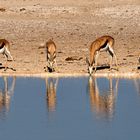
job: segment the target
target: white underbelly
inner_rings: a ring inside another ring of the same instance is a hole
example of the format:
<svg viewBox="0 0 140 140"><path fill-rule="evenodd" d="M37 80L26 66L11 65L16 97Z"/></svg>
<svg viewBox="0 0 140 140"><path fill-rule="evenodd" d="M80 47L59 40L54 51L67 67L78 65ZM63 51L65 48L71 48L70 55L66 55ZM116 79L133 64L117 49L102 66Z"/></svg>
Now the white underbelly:
<svg viewBox="0 0 140 140"><path fill-rule="evenodd" d="M4 53L5 49L4 47L0 49L0 53Z"/></svg>

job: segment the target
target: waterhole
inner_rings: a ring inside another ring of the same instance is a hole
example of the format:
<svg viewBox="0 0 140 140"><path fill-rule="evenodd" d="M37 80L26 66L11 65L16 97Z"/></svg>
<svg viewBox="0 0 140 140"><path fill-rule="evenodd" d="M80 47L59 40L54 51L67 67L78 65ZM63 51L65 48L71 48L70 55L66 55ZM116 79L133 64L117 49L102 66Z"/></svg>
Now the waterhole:
<svg viewBox="0 0 140 140"><path fill-rule="evenodd" d="M42 139L55 140L89 140L93 139L100 140L109 140L128 139L126 140L139 139L140 137L140 132L139 134L140 126L140 79L98 78L93 77L61 78L31 78L9 77L0 77L0 138L4 140L23 140L28 139L37 140Z"/></svg>

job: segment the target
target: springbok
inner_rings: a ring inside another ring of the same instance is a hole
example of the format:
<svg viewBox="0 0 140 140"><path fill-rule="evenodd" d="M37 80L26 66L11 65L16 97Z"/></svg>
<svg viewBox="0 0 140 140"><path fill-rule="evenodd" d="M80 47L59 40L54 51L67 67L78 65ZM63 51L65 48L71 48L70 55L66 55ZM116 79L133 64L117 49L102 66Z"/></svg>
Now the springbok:
<svg viewBox="0 0 140 140"><path fill-rule="evenodd" d="M55 71L54 66L55 65L56 66L57 65L56 62L56 46L53 40L51 39L46 42L46 46L47 60L47 69L52 72Z"/></svg>
<svg viewBox="0 0 140 140"><path fill-rule="evenodd" d="M96 73L97 67L98 59L100 52L105 51L109 53L110 57L110 71L112 68L112 64L113 58L114 56L116 64L117 68L118 71L118 65L116 55L114 51L114 47L113 49L114 43L114 38L113 38L110 36L103 36L97 39L93 42L92 43L90 47L90 62L86 57L86 61L88 65L89 74L91 75L93 71L93 64L95 68L96 69L94 69Z"/></svg>
<svg viewBox="0 0 140 140"><path fill-rule="evenodd" d="M13 58L10 52L10 43L5 39L0 39L0 53L4 55L6 57L7 61L13 61ZM5 67L5 71L6 71L8 67L7 68L7 63L6 61Z"/></svg>

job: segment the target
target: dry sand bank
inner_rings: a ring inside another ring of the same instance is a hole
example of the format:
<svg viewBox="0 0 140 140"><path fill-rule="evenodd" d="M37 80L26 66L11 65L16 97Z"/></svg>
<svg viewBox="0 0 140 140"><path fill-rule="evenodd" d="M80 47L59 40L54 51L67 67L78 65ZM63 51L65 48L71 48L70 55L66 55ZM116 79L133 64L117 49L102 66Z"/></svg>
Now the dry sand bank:
<svg viewBox="0 0 140 140"><path fill-rule="evenodd" d="M68 0L64 1L60 0L0 0L0 38L4 38L10 41L11 47L11 52L15 60L14 62L9 64L12 67L16 68L16 73L9 69L5 74L1 68L0 72L1 75L76 75L87 75L87 65L85 59L89 54L88 50L91 43L93 41L98 37L104 35L112 35L115 39L115 51L117 56L120 69L119 68L119 73L114 71L109 74L108 69L99 70L96 75L135 75L139 76L139 71L137 71L138 57L140 50L140 0L120 0L116 1L112 0L95 0L93 1L89 0L85 1L79 0L75 2L75 0ZM52 74L44 73L44 67L46 64L46 59L45 48L39 46L46 41L51 38L53 38L57 46L57 55L58 71ZM106 64L108 63L108 56L106 53L102 53L99 59L100 59L99 65ZM4 57L0 55L1 62L3 65L5 61ZM68 58L73 58L70 60L66 59Z"/></svg>

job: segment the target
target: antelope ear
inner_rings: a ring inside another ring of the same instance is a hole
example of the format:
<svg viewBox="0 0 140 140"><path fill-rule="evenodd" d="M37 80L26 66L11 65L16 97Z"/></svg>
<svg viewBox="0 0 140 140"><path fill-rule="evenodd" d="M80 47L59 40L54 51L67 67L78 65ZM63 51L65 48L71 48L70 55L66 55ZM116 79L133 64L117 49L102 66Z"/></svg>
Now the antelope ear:
<svg viewBox="0 0 140 140"><path fill-rule="evenodd" d="M86 62L90 67L90 63L87 57L86 58Z"/></svg>

